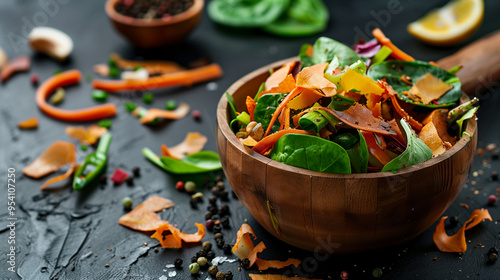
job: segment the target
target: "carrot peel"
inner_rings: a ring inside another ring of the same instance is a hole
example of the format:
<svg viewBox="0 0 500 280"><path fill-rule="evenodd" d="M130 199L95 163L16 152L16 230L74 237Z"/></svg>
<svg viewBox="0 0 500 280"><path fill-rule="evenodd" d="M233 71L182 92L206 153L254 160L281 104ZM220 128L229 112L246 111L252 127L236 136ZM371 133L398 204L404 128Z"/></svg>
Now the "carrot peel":
<svg viewBox="0 0 500 280"><path fill-rule="evenodd" d="M415 59L401 50L392 43L390 39L386 37L384 33L378 28L375 28L372 32L373 36L383 45L387 47L392 50L391 56L392 56L397 59L408 61L414 61Z"/></svg>
<svg viewBox="0 0 500 280"><path fill-rule="evenodd" d="M34 129L38 127L38 119L35 117L24 120L18 123L18 127L21 129Z"/></svg>
<svg viewBox="0 0 500 280"><path fill-rule="evenodd" d="M174 204L171 200L167 199L157 196L152 196L140 204L131 211L120 218L118 222L119 224L130 228L135 230L142 231L153 231L157 229L165 223L155 212L172 207Z"/></svg>
<svg viewBox="0 0 500 280"><path fill-rule="evenodd" d="M291 133L297 134L314 135L314 133L298 129L284 129L265 137L258 142L252 149L254 151L260 154L264 154L274 146L274 145L283 135Z"/></svg>

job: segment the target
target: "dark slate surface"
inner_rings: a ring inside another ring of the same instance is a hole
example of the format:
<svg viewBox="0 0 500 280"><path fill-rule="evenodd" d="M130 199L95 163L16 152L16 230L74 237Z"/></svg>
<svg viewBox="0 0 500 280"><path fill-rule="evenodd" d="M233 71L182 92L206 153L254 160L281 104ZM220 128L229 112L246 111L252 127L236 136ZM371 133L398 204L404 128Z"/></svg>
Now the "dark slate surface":
<svg viewBox="0 0 500 280"><path fill-rule="evenodd" d="M135 205L154 193L172 199L177 206L160 213L163 218L177 224L184 231L194 231L194 222L203 222L207 199L196 211L189 208L189 196L174 189L176 179L149 163L139 152L145 146L159 152L160 144L174 145L182 140L188 131L198 131L209 137L206 149L215 150L215 109L221 94L236 80L250 71L275 61L296 55L303 42L313 43L317 36L302 38L279 38L254 30L234 30L216 25L204 14L200 25L182 46L147 52L134 49L113 30L103 10L103 1L52 0L46 1L8 0L0 2L0 45L12 57L26 53L32 57L31 73L37 73L42 81L58 70L79 69L86 75L92 75L92 65L104 62L112 51L126 58L163 59L185 63L202 58L219 63L225 72L223 77L211 84L203 83L187 88L179 87L155 91L154 107L163 107L168 99L186 102L203 114L200 122L188 117L153 128L140 125L134 117L125 112L122 104L127 101L143 102L134 93L113 95L109 99L118 105L119 111L113 122L113 141L110 148L108 175L117 167L130 171L134 166L141 166L142 176L136 179L134 186L106 184L77 193L67 187L55 192L42 192L38 189L43 180L34 180L23 176L21 170L56 140L73 141L64 132L65 127L72 124L51 119L37 109L34 100L35 88L30 85L28 73L18 74L0 87L0 178L4 178L0 199L0 274L3 279L189 279L188 261L201 247L193 246L177 250L164 250L149 236L117 225L117 221L124 212L121 201L124 196L132 196ZM346 256L324 255L303 251L279 241L263 230L235 198L230 198L231 228L223 231L227 243L234 243L236 230L246 220L268 247L262 257L270 259L299 258L305 260L299 269L270 270L270 273L339 280L341 271L347 271L352 279L373 279L372 272L375 268L383 269L382 279L500 279L500 262L488 264L486 252L492 246L500 247L499 234L500 204L486 206L487 199L500 185L491 179L491 172L500 170L500 161L491 159L491 151L483 156L476 156L473 169L477 173L444 215L459 217L459 227L475 208L488 207L495 222L486 222L467 232L468 250L464 255L439 252L432 242L433 226L411 242L391 248ZM351 45L367 29L379 26L404 50L422 60L435 60L451 54L459 48L434 48L419 43L405 31L406 24L420 17L432 8L444 5L446 1L328 1L331 18L327 31L321 34ZM33 54L23 38L34 25L47 25L66 31L75 41L74 53L68 63L60 64L46 57ZM499 87L493 87L481 95L481 108L479 112L479 147L500 142L498 106L500 99ZM8 271L9 238L6 182L8 168L15 168L16 184L15 273ZM91 84L84 80L79 85L69 87L62 108L78 108L96 105L90 96ZM497 29L500 1L487 0L484 24L469 42ZM247 273L257 270L238 270L238 263L225 262L219 266L222 271L232 271L236 279L248 279ZM40 119L39 129L32 131L21 131L16 128L16 122L34 116ZM168 266L177 257L184 259L184 269L176 270ZM402 10L396 14L387 12L390 2ZM207 271L203 270L197 279L207 279ZM78 150L78 160L83 159L87 153ZM461 202L471 205L469 210L459 206ZM207 233L205 240L213 240L213 233ZM215 248L216 255L224 256L222 250Z"/></svg>

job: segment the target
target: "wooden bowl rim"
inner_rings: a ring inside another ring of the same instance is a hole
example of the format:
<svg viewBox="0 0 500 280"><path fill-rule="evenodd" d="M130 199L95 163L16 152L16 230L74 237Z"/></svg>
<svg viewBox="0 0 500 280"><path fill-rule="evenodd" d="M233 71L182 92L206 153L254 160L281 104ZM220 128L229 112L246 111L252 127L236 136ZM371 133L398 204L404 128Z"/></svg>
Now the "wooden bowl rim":
<svg viewBox="0 0 500 280"><path fill-rule="evenodd" d="M184 21L195 16L200 13L203 9L204 5L204 0L194 0L193 6L192 6L187 10L179 14L169 17L167 20L163 19L154 19L150 20L144 19L139 19L126 16L117 12L114 7L119 0L108 0L105 5L105 11L108 16L113 20L125 25L133 26L138 27L155 27L166 26L180 22Z"/></svg>
<svg viewBox="0 0 500 280"><path fill-rule="evenodd" d="M217 108L217 122L220 129L226 139L239 150L247 154L262 163L267 164L272 160L274 167L283 169L292 172L300 171L301 174L317 177L325 177L343 179L350 179L354 178L365 179L376 179L402 175L433 166L448 159L456 154L464 148L471 142L472 138L476 132L477 123L475 117L466 121L466 131L471 136L463 135L452 148L439 156L418 164L398 170L397 173L387 172L341 174L319 172L288 165L271 159L253 151L241 143L230 128L227 118L228 100L224 92L219 102ZM298 59L298 57L291 57L266 65L251 72L238 80L231 85L226 92L233 96L234 92L248 81L266 72L270 69L275 69L284 64ZM462 91L461 102L469 101L469 97Z"/></svg>

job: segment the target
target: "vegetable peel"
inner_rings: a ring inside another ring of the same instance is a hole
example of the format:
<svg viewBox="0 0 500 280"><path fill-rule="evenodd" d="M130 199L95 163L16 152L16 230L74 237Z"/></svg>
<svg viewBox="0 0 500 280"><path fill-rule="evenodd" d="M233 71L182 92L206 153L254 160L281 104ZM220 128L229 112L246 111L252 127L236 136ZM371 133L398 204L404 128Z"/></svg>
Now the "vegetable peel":
<svg viewBox="0 0 500 280"><path fill-rule="evenodd" d="M429 73L427 73L413 84L412 88L408 92L413 95L422 100L425 105L430 104L432 101L440 99L444 94L453 88L453 85L446 84L445 82Z"/></svg>
<svg viewBox="0 0 500 280"><path fill-rule="evenodd" d="M144 124L149 123L153 121L158 118L171 119L179 119L184 117L188 114L190 109L189 105L185 103L181 103L175 110L171 111L154 108L149 109L146 114L139 118L140 123ZM137 107L132 113L134 116L138 116L141 109L141 107Z"/></svg>
<svg viewBox="0 0 500 280"><path fill-rule="evenodd" d="M140 204L131 211L120 218L118 222L120 225L128 227L134 230L143 231L152 231L157 230L161 226L165 224L165 221L160 218L160 216L155 213L164 209L167 209L175 205L171 200L157 196L152 196Z"/></svg>
<svg viewBox="0 0 500 280"><path fill-rule="evenodd" d="M15 58L9 61L6 61L4 65L0 68L0 77L2 82L6 82L12 75L18 72L22 72L27 71L30 69L30 63L31 65L30 59L27 55L23 55Z"/></svg>
<svg viewBox="0 0 500 280"><path fill-rule="evenodd" d="M448 218L445 216L441 218L437 226L433 235L433 240L436 245L440 251L445 252L453 252L462 253L466 251L467 247L467 243L465 237L465 231L479 224L484 220L493 221L487 209L476 209L471 213L470 217L463 225L457 233L451 236L446 235L444 221Z"/></svg>
<svg viewBox="0 0 500 280"><path fill-rule="evenodd" d="M324 72L329 63L321 63L309 67L305 67L297 76L296 86L309 89L321 96L328 97L334 96L337 92L337 86L332 82L324 77Z"/></svg>
<svg viewBox="0 0 500 280"><path fill-rule="evenodd" d="M73 138L78 140L81 144L91 145L97 142L101 136L107 132L108 131L106 128L97 126L98 125L91 125L87 128L80 126L76 127L72 126L68 126L65 131L67 135L68 135Z"/></svg>
<svg viewBox="0 0 500 280"><path fill-rule="evenodd" d="M165 145L162 145L162 156L167 156L178 159L185 157L187 155L195 153L201 151L207 141L207 137L197 132L189 132L183 141L177 145L173 147L169 148Z"/></svg>
<svg viewBox="0 0 500 280"><path fill-rule="evenodd" d="M38 118L34 117L27 119L22 121L18 123L18 127L21 129L34 129L38 127Z"/></svg>
<svg viewBox="0 0 500 280"><path fill-rule="evenodd" d="M177 228L164 220L164 224L158 227L155 232L151 237L157 239L160 243L163 248L182 248L182 242L191 243L196 243L201 241L205 234L205 228L202 224L196 223L195 224L198 229L197 233L191 234L183 233Z"/></svg>

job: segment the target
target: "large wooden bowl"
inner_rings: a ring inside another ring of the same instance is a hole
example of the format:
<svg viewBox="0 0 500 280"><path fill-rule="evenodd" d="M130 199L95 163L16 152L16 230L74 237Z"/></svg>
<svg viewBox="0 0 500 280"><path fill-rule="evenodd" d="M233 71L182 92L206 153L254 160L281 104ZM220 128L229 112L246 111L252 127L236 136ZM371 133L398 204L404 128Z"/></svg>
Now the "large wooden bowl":
<svg viewBox="0 0 500 280"><path fill-rule="evenodd" d="M432 225L443 213L456 198L466 181L471 168L477 141L476 120L469 120L466 125L466 130L472 137L464 136L448 151L442 155L420 164L405 168L394 174L390 172L362 174L331 174L312 171L283 164L258 154L241 144L229 127L228 118L228 99L223 95L217 107L217 146L224 172L236 195L252 215L266 230L280 239L297 247L313 251L332 253L350 253L374 249L402 243L415 237ZM289 58L263 67L245 76L233 84L228 90L235 100L238 112L245 109L245 100L247 95L254 96L260 85L269 76L269 71L297 58ZM468 98L464 93L462 102Z"/></svg>

